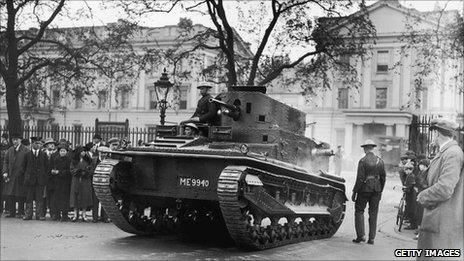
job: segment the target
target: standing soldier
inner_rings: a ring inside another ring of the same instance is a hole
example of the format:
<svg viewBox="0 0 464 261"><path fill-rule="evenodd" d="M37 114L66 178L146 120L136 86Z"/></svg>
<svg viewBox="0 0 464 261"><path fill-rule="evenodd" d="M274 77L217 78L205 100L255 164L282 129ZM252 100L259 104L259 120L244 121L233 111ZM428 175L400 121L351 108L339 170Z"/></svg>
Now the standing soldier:
<svg viewBox="0 0 464 261"><path fill-rule="evenodd" d="M13 134L12 137L13 146L9 148L5 156L2 173L5 182L3 194L6 198L6 207L10 214L5 217L15 217L16 211L16 202L18 202L18 207L17 211L18 217L22 217L24 214L25 190L24 185L25 161L28 150L25 146L21 144L22 138L20 134Z"/></svg>
<svg viewBox="0 0 464 261"><path fill-rule="evenodd" d="M8 134L7 133L3 133L1 136L0 147L0 170L3 170L3 164L5 157L7 151L9 147L8 136ZM1 176L0 179L0 216L3 212L3 210L4 200L2 196L3 192L4 180Z"/></svg>
<svg viewBox="0 0 464 261"><path fill-rule="evenodd" d="M419 193L416 200L424 207L424 211L418 241L417 249L459 249L462 255L464 249L463 244L463 228L464 230L463 219L464 187L463 183L464 167L464 155L462 150L453 138L454 132L457 127L457 124L448 120L438 118L431 121L430 129L432 132L433 142L438 145L439 149L435 157L431 160L428 171L427 178L428 187ZM432 257L426 257L422 256L418 259L432 259Z"/></svg>
<svg viewBox="0 0 464 261"><path fill-rule="evenodd" d="M381 198L381 194L385 185L386 175L383 160L372 152L377 145L373 141L368 139L361 147L363 148L366 155L359 161L356 180L353 190L352 199L355 203L355 226L357 237L352 242L359 243L365 241L364 220L364 211L368 202L369 204L369 237L368 244L374 244L374 240L376 233L376 227L379 202Z"/></svg>
<svg viewBox="0 0 464 261"><path fill-rule="evenodd" d="M31 137L31 150L27 153L26 158L25 174L24 183L26 187L26 213L22 220L31 220L33 215L33 201L37 202L36 203L36 209L35 218L38 220L45 220L45 214L43 211L43 207L44 201L43 197L45 186L47 183L48 175L47 171L45 154L41 151L42 143L42 138L36 137Z"/></svg>

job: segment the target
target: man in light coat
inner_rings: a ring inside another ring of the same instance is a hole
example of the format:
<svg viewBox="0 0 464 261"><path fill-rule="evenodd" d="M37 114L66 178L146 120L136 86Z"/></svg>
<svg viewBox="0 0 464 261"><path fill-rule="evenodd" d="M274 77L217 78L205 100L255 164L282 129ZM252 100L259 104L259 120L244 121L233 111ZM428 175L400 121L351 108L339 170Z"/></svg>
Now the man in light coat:
<svg viewBox="0 0 464 261"><path fill-rule="evenodd" d="M418 194L417 200L424 208L424 210L418 242L418 249L460 249L462 258L463 252L463 191L464 155L462 150L457 143L452 137L457 124L451 121L439 118L432 120L430 130L433 130L433 140L435 144L439 146L439 150L435 157L431 160L427 179L428 187ZM437 257L424 257L424 250L418 260L437 259Z"/></svg>

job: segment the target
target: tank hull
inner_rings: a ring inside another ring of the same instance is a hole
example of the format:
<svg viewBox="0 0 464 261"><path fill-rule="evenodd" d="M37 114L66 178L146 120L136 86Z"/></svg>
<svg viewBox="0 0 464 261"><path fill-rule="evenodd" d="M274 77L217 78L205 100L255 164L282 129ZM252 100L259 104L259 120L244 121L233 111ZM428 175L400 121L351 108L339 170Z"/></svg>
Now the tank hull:
<svg viewBox="0 0 464 261"><path fill-rule="evenodd" d="M343 180L323 173L310 173L294 165L257 155L248 155L235 150L184 149L150 149L130 150L114 152L111 159L103 161L96 169L93 182L97 196L114 224L126 232L143 235L161 233L187 233L200 224L217 227L228 233L237 244L243 247L254 249L264 249L297 242L333 236L344 218L345 200L345 188Z"/></svg>

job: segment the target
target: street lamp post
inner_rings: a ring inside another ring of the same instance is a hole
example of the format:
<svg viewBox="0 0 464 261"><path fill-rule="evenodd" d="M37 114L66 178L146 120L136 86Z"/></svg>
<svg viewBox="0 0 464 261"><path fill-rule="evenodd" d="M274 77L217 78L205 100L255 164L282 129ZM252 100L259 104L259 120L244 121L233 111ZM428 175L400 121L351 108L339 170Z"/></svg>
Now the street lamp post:
<svg viewBox="0 0 464 261"><path fill-rule="evenodd" d="M168 106L167 100L167 96L170 89L173 85L174 84L169 81L168 75L166 71L165 67L162 75L159 80L154 83L155 91L159 106L160 114L160 121L161 125L165 125L165 116L166 110ZM161 95L162 99L160 101L160 97Z"/></svg>

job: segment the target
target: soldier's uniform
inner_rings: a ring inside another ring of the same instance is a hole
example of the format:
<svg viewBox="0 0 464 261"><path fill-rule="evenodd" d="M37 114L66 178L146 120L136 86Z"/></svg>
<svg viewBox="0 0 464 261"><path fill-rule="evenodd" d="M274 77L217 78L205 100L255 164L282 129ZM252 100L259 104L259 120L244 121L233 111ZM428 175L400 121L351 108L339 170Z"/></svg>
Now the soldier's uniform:
<svg viewBox="0 0 464 261"><path fill-rule="evenodd" d="M213 125L218 125L218 118L216 112L216 105L212 102L208 101L213 97L209 94L208 94L204 96L198 101L197 106L195 112L192 117L199 117L199 122L202 123L207 123Z"/></svg>
<svg viewBox="0 0 464 261"><path fill-rule="evenodd" d="M355 226L357 237L357 239L364 238L365 233L364 226L364 213L367 203L369 203L369 240L373 242L376 234L376 226L379 203L386 179L386 174L383 160L372 152L369 152L359 161L358 165L357 176L355 185L353 189L353 193L357 193L355 204Z"/></svg>

